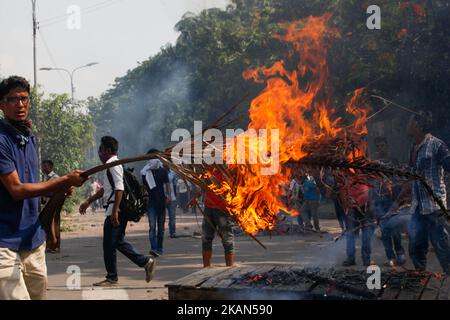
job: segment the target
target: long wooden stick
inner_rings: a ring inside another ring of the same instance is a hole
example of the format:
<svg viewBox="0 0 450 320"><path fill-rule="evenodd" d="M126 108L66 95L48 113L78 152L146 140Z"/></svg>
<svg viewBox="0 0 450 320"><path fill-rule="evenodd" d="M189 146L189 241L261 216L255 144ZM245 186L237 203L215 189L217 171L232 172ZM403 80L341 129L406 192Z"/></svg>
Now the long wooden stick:
<svg viewBox="0 0 450 320"><path fill-rule="evenodd" d="M65 201L67 193L69 188L64 188L54 194L49 201L42 211L40 215L40 220L44 228L47 233L47 240L50 244L56 242L56 238L53 231L52 226L52 222L55 212L60 212ZM161 153L150 153L148 154L119 160L108 163L94 167L83 172L81 176L87 178L92 175L102 171L116 166L125 164L135 162L143 161L153 159L157 159L161 157ZM266 249L265 245L260 242L255 236L249 234L251 238L257 242L260 246Z"/></svg>
<svg viewBox="0 0 450 320"><path fill-rule="evenodd" d="M47 241L51 247L53 245L57 242L57 239L55 233L52 227L54 218L56 215L60 214L68 193L70 187L66 187L61 189L53 194L53 195L49 200L46 205L42 210L39 216L40 221L47 235ZM156 158L158 157L156 153L148 154L136 157L128 158L97 166L81 173L81 176L87 179L90 176L94 174L112 167L128 163L142 161Z"/></svg>
<svg viewBox="0 0 450 320"><path fill-rule="evenodd" d="M81 173L81 176L87 178L97 173L108 169L116 166L134 162L138 162L153 159L157 159L159 154L155 153L150 153L148 154L119 160L108 163L91 168Z"/></svg>

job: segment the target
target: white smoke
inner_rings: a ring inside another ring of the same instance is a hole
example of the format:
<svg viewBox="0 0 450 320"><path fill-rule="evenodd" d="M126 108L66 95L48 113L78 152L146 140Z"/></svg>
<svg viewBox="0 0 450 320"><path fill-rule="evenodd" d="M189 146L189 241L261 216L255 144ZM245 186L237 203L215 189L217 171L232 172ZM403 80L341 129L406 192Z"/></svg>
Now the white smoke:
<svg viewBox="0 0 450 320"><path fill-rule="evenodd" d="M139 155L145 153L151 148L163 149L169 146L170 139L170 135L166 136L161 130L170 131L176 129L176 123L171 120L181 111L182 103L187 105L190 97L190 84L187 79L188 69L179 63L171 69L175 70L166 74L151 87L144 87L136 93L133 97L122 104L116 113L111 126L111 133L119 142L119 155L121 158ZM133 101L128 105L128 101ZM137 167L142 164L137 164Z"/></svg>

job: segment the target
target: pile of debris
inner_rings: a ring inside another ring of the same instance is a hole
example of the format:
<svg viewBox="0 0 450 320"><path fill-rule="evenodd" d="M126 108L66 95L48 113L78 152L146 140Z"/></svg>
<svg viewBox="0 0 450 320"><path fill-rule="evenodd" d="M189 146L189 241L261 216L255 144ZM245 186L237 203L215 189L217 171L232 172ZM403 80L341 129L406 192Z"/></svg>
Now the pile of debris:
<svg viewBox="0 0 450 320"><path fill-rule="evenodd" d="M306 299L348 299L367 300L387 299L391 300L408 298L418 300L423 299L425 292L428 298L438 299L440 294L442 298L448 299L448 292L442 293L441 289L448 287L445 275L438 273L425 272L407 270L403 271L393 270L385 271L380 273L380 287L369 289L368 282L369 275L366 270L331 269L325 270L318 268L313 268L297 269L297 268L285 269L275 268L267 272L247 275L245 275L235 283L247 286L254 289L265 289L276 288L285 290L303 288Z"/></svg>

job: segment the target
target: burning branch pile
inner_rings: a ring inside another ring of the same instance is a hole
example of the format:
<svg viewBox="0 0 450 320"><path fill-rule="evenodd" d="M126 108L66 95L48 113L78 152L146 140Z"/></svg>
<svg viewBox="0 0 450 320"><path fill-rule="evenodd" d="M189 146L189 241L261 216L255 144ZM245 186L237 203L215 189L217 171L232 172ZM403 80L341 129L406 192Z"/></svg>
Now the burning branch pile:
<svg viewBox="0 0 450 320"><path fill-rule="evenodd" d="M278 221L277 217L280 210L296 214L290 211L283 195L283 189L289 182L293 172L298 171L305 173L315 169L325 169L338 183L348 202L343 206L349 208L356 206L349 195L349 189L358 184L369 185L373 179L389 185L393 177L405 180L418 179L426 185L422 178L412 173L388 167L366 159L367 116L369 109L363 97L364 88L357 89L346 104L345 112L340 111L339 116L330 96L331 89L327 85L328 73L327 56L331 41L340 36L338 31L327 26L330 14L319 17L312 17L286 25L285 33L273 36L291 48L285 58L268 67L264 66L246 71L243 75L246 79L265 84L265 89L252 101L249 111L250 123L246 132L227 139L226 143L219 145L212 139L201 139L202 152L185 152L181 161L173 146L162 152L120 161L88 170L83 175L88 176L114 165L157 158L179 175L204 191L212 191L224 204L230 216L250 235L254 236L261 230L272 230ZM44 226L51 236L51 223L53 215L61 208L67 191L63 190L51 199L41 214ZM212 164L203 161L205 148L220 159ZM194 137L186 143L186 150L197 150L191 147L199 137ZM211 127L220 128L224 123L224 116ZM244 154L239 152L240 145L244 145ZM264 133L252 136L252 132ZM259 160L252 163L251 159Z"/></svg>

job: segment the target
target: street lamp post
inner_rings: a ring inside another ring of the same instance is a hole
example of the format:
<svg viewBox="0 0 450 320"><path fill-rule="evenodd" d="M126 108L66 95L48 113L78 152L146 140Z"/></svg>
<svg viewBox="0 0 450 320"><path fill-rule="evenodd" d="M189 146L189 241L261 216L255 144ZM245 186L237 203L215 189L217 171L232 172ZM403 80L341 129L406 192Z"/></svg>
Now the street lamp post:
<svg viewBox="0 0 450 320"><path fill-rule="evenodd" d="M71 88L71 95L72 101L74 101L74 97L75 91L74 82L73 80L75 71L79 70L80 69L90 67L98 64L98 62L93 62L76 68L71 71L68 70L64 68L60 68L44 67L39 69L39 70L46 71L54 71L52 70L58 71L62 71L67 72L70 78Z"/></svg>

